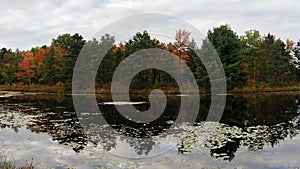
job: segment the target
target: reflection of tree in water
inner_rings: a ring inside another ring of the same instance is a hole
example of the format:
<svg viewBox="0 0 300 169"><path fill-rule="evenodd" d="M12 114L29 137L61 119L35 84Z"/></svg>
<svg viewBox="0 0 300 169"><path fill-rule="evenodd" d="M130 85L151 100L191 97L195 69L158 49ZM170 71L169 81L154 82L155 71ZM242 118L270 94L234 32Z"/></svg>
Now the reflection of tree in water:
<svg viewBox="0 0 300 169"><path fill-rule="evenodd" d="M88 130L86 132L89 137L90 141L96 146L100 144L103 148L103 150L108 151L113 150L111 149L116 148L116 139L117 139L115 131L114 131L107 125L103 125L91 124L87 129L86 127L84 128Z"/></svg>
<svg viewBox="0 0 300 169"><path fill-rule="evenodd" d="M152 149L155 144L155 141L151 138L139 138L129 137L125 137L126 141L130 146L131 147L133 148L138 155L148 155ZM123 139L125 138L120 138Z"/></svg>
<svg viewBox="0 0 300 169"><path fill-rule="evenodd" d="M29 97L24 95L24 97L20 96L12 98L10 99L11 104L2 104L1 107L2 110L0 116L7 115L5 116L10 116L11 120L6 120L6 124L3 120L5 118L1 118L0 124L2 128L8 127L13 129L17 132L19 127L25 126L32 131L37 133L44 132L49 134L54 140L61 144L65 144L71 146L75 152L79 152L87 143L87 138L83 132L83 130L78 120L75 112L70 112L63 110L67 108L60 105L66 105L58 103L54 100L49 100L43 95L42 99L39 99L39 97Z"/></svg>
<svg viewBox="0 0 300 169"><path fill-rule="evenodd" d="M263 96L252 95L245 97L239 96L238 98L228 97L224 113L221 122L223 123L216 123L217 127L210 133L206 131L209 135L205 143L203 143L205 147L210 149L212 157L225 160L232 160L236 151L241 147L244 146L248 147L250 151L258 151L263 150L265 144L269 144L273 147L286 138L292 138L299 134L300 125L299 122L299 106L297 100L299 100L299 96L284 96L280 95L268 96L269 97ZM192 151L196 147L202 145L193 145L193 140L198 140L203 132L199 128L195 127L190 129L190 133L189 137L184 138L178 146L179 152L184 153Z"/></svg>
<svg viewBox="0 0 300 169"><path fill-rule="evenodd" d="M100 126L95 124L93 124L88 128L84 128L89 130L87 130L87 132L90 138L90 141L93 142L95 146L100 145L105 151L109 151L116 148L117 143L121 144L120 142L126 143L135 150L136 154L139 155L148 155L156 143L154 139L150 136L154 135L151 133L162 129L154 129L153 127L147 129L143 128L137 129L139 128L133 128L129 126L123 125L104 125ZM118 135L119 137L119 141L117 141ZM162 127L157 127L160 128Z"/></svg>
<svg viewBox="0 0 300 169"><path fill-rule="evenodd" d="M215 149L211 149L211 156L213 157L220 158L224 158L222 159L231 161L235 156L235 153L238 149L240 146L240 139L234 139L234 140L230 142L226 142L225 145L219 148Z"/></svg>
<svg viewBox="0 0 300 169"><path fill-rule="evenodd" d="M61 103L59 103L55 100L44 98L40 99L37 97L19 97L13 99L13 104L2 105L3 112L13 112L11 121L4 123L2 119L0 122L1 127L4 128L8 127L13 129L17 132L20 127L25 126L32 131L37 133L44 132L49 134L53 140L58 142L60 144L64 144L72 147L75 152L78 152L84 148L87 144L88 140L91 141L95 146L101 145L105 151L110 151L114 148L116 148L117 140L117 136L120 135L120 139L125 141L129 145L140 155L145 154L147 155L152 149L155 143L151 138L151 136L163 131L163 127L160 126L140 124L133 126L131 124L124 122L121 118L116 116L113 112L109 112L109 116L111 119L110 127L103 125L100 126L95 123L90 123L89 130L84 132L77 118L77 114L68 107L70 100L65 100ZM87 118L94 119L93 115L89 114ZM15 121L23 122L17 124ZM139 140L132 137L140 138ZM90 136L89 140L87 136ZM164 119L161 120L165 122Z"/></svg>
<svg viewBox="0 0 300 169"><path fill-rule="evenodd" d="M195 148L202 145L192 145L193 141L200 139L202 134L206 132L208 133L207 140L203 143L205 147L210 149L211 153L211 156L217 159L229 160L230 161L235 157L235 153L241 146L247 147L251 151L258 151L263 150L265 144L269 144L273 147L278 144L279 144L280 140L283 140L288 137L292 138L299 134L300 124L299 122L300 116L298 116L287 122L282 122L282 123L270 126L265 126L261 125L241 128L234 126L229 126L224 124L218 123L213 124L210 131L205 131L201 130L201 127L191 128L190 130L190 134L182 140L190 140L188 141L181 141L181 144L178 145L178 149L183 153L192 151L194 147ZM188 151L181 151L183 150L190 150ZM203 126L200 123L199 126Z"/></svg>
<svg viewBox="0 0 300 169"><path fill-rule="evenodd" d="M149 123L137 123L133 122L124 117L116 110L115 106L109 105L103 105L99 107L105 119L112 129L113 130L106 133L111 134L115 134L114 139L117 136L119 136L120 141L126 143L135 150L137 155L147 155L150 153L157 141L153 137L163 134L172 124L173 120L175 120L177 116L176 112L178 112L178 100L169 101L170 98L168 98L168 102L166 106L166 110L160 117L153 121ZM144 111L148 109L150 105L148 104L142 104L140 105L133 105L137 110ZM135 98L134 102L139 102L144 101L148 99L148 96L145 100L145 96L141 96ZM100 136L105 132L96 129L100 135L98 140L104 140L103 136ZM98 142L104 147L107 145L107 142L103 141ZM162 138L163 136L159 137Z"/></svg>
<svg viewBox="0 0 300 169"><path fill-rule="evenodd" d="M30 104L2 104L0 108L0 127L3 128L10 128L14 130L16 132L18 132L21 127L26 125L39 116L37 116L32 114L31 112L35 110L34 109Z"/></svg>
<svg viewBox="0 0 300 169"><path fill-rule="evenodd" d="M77 118L76 113L72 112L52 113L49 112L41 119L38 121L43 121L47 124L45 124L46 129L42 132L47 132L52 136L53 140L59 142L57 143L68 145L72 147L75 152L78 152L84 148L87 144L87 137L84 133L82 128Z"/></svg>
<svg viewBox="0 0 300 169"><path fill-rule="evenodd" d="M95 125L98 123L90 123L88 133L84 134L83 130L72 107L72 97L66 97L61 100L33 97L13 98L7 103L2 103L0 109L0 124L1 128L12 128L17 132L20 127L27 126L31 131L48 133L56 141L61 144L65 144L71 146L77 153L87 145L88 140L93 142L96 146L100 145L106 152L116 148L118 142L118 138L133 148L138 155L148 155L156 144L156 140L151 137L162 133L171 126L165 121L174 121L176 118L173 112L178 112L179 99L172 100L167 106L168 111L163 116L152 123L146 124L138 124L132 123L111 108L114 106L100 106L101 112L111 126L99 125ZM224 114L221 121L223 124L218 124L215 130L210 132L207 140L204 145L211 151L211 156L218 159L232 160L239 148L246 146L251 151L258 151L263 149L264 145L268 144L274 146L287 137L292 138L299 134L298 104L299 96L266 96L252 96L228 97ZM190 135L185 139L178 142L178 150L182 153L191 152L195 147L199 146L200 129L195 126L190 128ZM198 120L204 120L208 110L210 99L202 99ZM148 107L140 107L140 110L146 110ZM182 119L189 114L182 114ZM93 119L92 114L87 117ZM91 137L88 139L86 134Z"/></svg>
<svg viewBox="0 0 300 169"><path fill-rule="evenodd" d="M235 96L228 96L226 102L225 108L221 122L230 125L235 125L240 127L251 126L265 125L269 126L281 123L282 122L286 122L290 120L297 115L298 104L297 101L300 97L296 95L295 96L291 95L239 95Z"/></svg>

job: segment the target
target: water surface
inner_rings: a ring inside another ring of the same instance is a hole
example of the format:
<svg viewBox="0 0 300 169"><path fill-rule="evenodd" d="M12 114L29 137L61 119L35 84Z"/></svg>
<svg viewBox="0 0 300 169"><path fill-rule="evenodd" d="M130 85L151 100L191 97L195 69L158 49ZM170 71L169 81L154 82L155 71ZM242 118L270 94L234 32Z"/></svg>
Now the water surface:
<svg viewBox="0 0 300 169"><path fill-rule="evenodd" d="M220 122L208 122L204 123L210 106L210 96L201 96L200 110L196 122L192 124L184 124L176 125L176 130L172 130L172 133L167 133L168 129L174 127L174 121L178 118L185 118L188 114L184 112L178 117L178 112L180 108L180 99L187 99L190 105L194 104L192 95L168 95L168 102L164 113L157 119L150 123L136 123L119 114L114 105L128 106L132 105L139 111L144 111L150 108L148 96L136 95L132 96L129 103L121 102L113 103L109 95L98 95L97 100L99 108L108 125L99 125L95 120L99 114L95 112L82 112L79 117L74 110L71 95L20 93L12 93L2 92L0 99L0 160L10 159L21 165L33 159L37 168L66 168L70 167L85 168L107 167L116 168L191 168L212 167L231 168L235 167L250 168L291 168L300 166L300 155L299 116L300 94L292 93L248 95L228 95L225 110ZM88 119L90 126L84 127L79 118ZM204 125L210 126L209 131L203 129ZM166 152L158 156L154 155L161 151ZM124 153L134 158L123 157ZM141 159L138 157L152 157Z"/></svg>

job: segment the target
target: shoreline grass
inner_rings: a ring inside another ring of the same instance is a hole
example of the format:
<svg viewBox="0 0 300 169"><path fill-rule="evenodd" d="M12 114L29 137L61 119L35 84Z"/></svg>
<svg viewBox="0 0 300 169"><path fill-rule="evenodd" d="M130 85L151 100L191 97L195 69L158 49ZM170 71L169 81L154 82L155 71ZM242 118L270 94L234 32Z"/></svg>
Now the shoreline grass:
<svg viewBox="0 0 300 169"><path fill-rule="evenodd" d="M51 93L67 93L64 90L64 86L62 84L58 84L53 86L45 85L32 84L32 85L14 84L10 85L0 85L0 90L3 91L9 91L26 92L34 92Z"/></svg>
<svg viewBox="0 0 300 169"><path fill-rule="evenodd" d="M0 91L5 91L26 92L47 93L72 94L71 93L73 92L69 91L65 91L64 88L63 84L58 84L53 86L45 85L31 84L33 85L13 84L11 85L0 85ZM229 91L226 92L229 94L241 94L246 93L244 94L259 93L265 93L286 92L300 92L300 86L292 86L272 87L268 87L264 86L262 87L245 87L235 88ZM173 88L162 88L163 91L167 94L186 94L197 93L198 91L180 91L179 89ZM129 93L132 94L141 94L150 93L150 92L155 89L143 89L139 90L130 90ZM97 94L111 94L111 90L106 88L100 89L99 88L95 90L96 95ZM203 89L199 89L199 95L200 94L210 94L210 92L208 92ZM85 92L88 93L90 92Z"/></svg>
<svg viewBox="0 0 300 169"><path fill-rule="evenodd" d="M280 87L246 87L236 88L230 91L230 93L234 93L232 94L239 93L248 93L246 94L253 93L269 93L286 92L300 92L300 86L282 86Z"/></svg>
<svg viewBox="0 0 300 169"><path fill-rule="evenodd" d="M19 166L18 168L15 164L15 162L7 161L5 160L4 162L0 162L0 169L34 169L33 163L32 161L24 166Z"/></svg>

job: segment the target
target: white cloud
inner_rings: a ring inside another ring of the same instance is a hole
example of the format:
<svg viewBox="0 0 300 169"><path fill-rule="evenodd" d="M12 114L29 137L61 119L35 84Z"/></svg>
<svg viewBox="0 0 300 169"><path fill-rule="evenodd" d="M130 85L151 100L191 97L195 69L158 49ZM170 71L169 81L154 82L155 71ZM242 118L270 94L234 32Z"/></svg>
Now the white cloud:
<svg viewBox="0 0 300 169"><path fill-rule="evenodd" d="M50 44L52 38L64 33L73 33L77 32L83 35L87 39L89 38L101 28L115 20L130 15L146 12L151 12L169 14L177 16L189 22L198 28L204 35L208 30L225 23L229 24L238 34L243 34L246 30L253 29L259 29L263 35L270 32L282 39L288 39L297 40L300 36L300 24L298 21L300 14L298 7L300 7L300 1L295 0L279 1L281 0L267 1L254 0L252 1L234 0L228 1L217 0L213 1L207 0L203 0L199 1L195 0L188 1L180 0L169 1L165 0L146 0L142 1L134 0L74 0L60 1L58 0L48 1L26 0L28 1L12 0L11 1L1 2L0 8L1 12L0 19L0 47L7 47L24 49L28 49L33 46L46 44Z"/></svg>

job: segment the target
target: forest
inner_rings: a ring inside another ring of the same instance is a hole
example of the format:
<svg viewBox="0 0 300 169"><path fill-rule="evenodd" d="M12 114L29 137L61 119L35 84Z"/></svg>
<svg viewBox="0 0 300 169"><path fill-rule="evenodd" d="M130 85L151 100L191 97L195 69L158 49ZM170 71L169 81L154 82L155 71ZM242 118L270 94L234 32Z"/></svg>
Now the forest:
<svg viewBox="0 0 300 169"><path fill-rule="evenodd" d="M300 75L300 41L296 42L289 40L284 41L270 33L263 35L257 30L252 30L246 31L244 35L239 35L235 32L227 25L221 25L208 31L206 37L200 47L195 41L187 30L174 30L174 42L165 43L153 38L146 30L142 32L137 32L130 40L123 42L116 42L114 36L107 34L102 36L99 40L95 39L86 41L81 34L76 33L72 35L68 33L60 35L53 39L50 46L32 47L30 50L22 51L18 49L14 50L3 47L0 50L0 88L6 90L23 90L31 88L31 91L41 91L56 92L55 88L59 88L63 92L71 91L72 87L72 78L74 66L81 49L86 45L109 45L113 46L106 54L97 72L95 88L100 90L105 89L110 89L113 74L120 62L130 55L142 49L154 48L158 48L169 51L179 57L187 64L194 75L202 91L209 91L210 86L208 74L205 67L197 55L197 53L205 53L209 47L208 42L213 45L221 60L225 71L227 85L227 89L230 91L241 89L254 89L284 87L299 87ZM148 69L137 74L130 85L132 89L140 90L156 88L162 88L170 90L179 88L173 78L165 72L155 69ZM185 72L180 72L183 76Z"/></svg>

